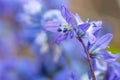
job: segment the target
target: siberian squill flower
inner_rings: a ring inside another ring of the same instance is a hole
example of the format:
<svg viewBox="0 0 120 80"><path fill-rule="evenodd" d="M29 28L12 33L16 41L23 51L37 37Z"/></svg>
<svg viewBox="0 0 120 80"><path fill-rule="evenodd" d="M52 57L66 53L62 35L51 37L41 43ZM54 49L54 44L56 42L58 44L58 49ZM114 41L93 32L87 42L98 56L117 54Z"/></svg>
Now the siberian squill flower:
<svg viewBox="0 0 120 80"><path fill-rule="evenodd" d="M92 44L89 48L89 53L92 60L92 63L95 71L99 71L103 72L104 70L104 73L107 69L107 63L116 61L118 57L117 55L114 55L109 52L110 51L105 50L108 46L113 37L113 35L109 33L107 34L106 34L96 40L94 44Z"/></svg>
<svg viewBox="0 0 120 80"><path fill-rule="evenodd" d="M119 56L117 55L115 55L108 51L106 49L111 41L113 37L113 35L109 33L106 34L102 36L103 37L98 36L100 29L101 31L102 25L102 21L93 21L91 22L89 21L87 22L91 24L89 28L86 33L88 40L90 43L87 44L87 46L90 56L92 60L92 63L94 70L96 78L96 79L101 80L103 80L106 70L108 69L107 64L109 64L115 62L117 61L115 60L117 60ZM91 74L88 70L89 75L89 79L91 79ZM95 72L99 72L99 76L97 73ZM115 75L117 74L115 73L114 73ZM111 80L112 80L114 79L109 79ZM111 75L110 72L109 74ZM107 80L108 80L108 79L104 79Z"/></svg>
<svg viewBox="0 0 120 80"><path fill-rule="evenodd" d="M109 51L105 50L108 46L113 37L114 36L110 33L104 35L98 39L97 40L91 47L90 45L89 52L91 56L91 58L97 58L101 57L103 59L107 61L112 61L113 60L114 62L114 59L111 58L115 58L116 60L115 55L112 55Z"/></svg>
<svg viewBox="0 0 120 80"><path fill-rule="evenodd" d="M75 15L70 12L63 4L61 7L61 13L62 17L66 20L62 22L64 23L60 23L60 21L48 21L45 25L45 29L49 31L53 32L57 34L55 41L57 43L59 43L63 40L67 39L69 36L69 38L73 38L75 35L75 31L78 32L76 31L80 30L80 33L84 32L88 29L89 25L89 23L80 24L82 23L78 15L76 13Z"/></svg>

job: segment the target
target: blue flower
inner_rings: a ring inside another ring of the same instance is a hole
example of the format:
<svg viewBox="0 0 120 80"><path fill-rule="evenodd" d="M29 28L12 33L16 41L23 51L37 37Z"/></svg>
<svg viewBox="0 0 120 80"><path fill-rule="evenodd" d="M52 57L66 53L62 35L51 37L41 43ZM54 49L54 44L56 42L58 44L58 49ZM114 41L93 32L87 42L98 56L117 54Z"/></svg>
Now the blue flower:
<svg viewBox="0 0 120 80"><path fill-rule="evenodd" d="M108 51L106 49L111 41L113 37L113 35L109 33L102 36L103 37L97 38L95 36L96 40L93 44L87 45L88 47L89 45L88 49L90 56L92 60L92 64L95 71L97 71L102 72L107 70L107 63L116 61L118 57L119 56L115 55L112 54ZM91 75L89 71L90 76L91 78ZM93 33L92 35L94 36Z"/></svg>
<svg viewBox="0 0 120 80"><path fill-rule="evenodd" d="M63 40L67 39L68 37L73 38L75 36L75 32L78 32L80 29L82 33L83 32L87 30L89 26L89 23L85 23L81 22L81 21L78 15L76 13L75 15L70 12L63 4L61 7L61 14L64 19L63 23L62 23L59 21L51 21L53 22L50 21L45 24L45 29L49 31L53 32L57 34L55 41L57 43L59 43Z"/></svg>
<svg viewBox="0 0 120 80"><path fill-rule="evenodd" d="M108 46L113 37L113 35L109 33L104 35L100 38L90 47L89 52L92 59L101 60L102 61L111 62L116 60L117 58L117 56L110 53L109 51L105 50Z"/></svg>
<svg viewBox="0 0 120 80"><path fill-rule="evenodd" d="M106 34L101 37L90 47L89 52L89 53L94 54L98 52L107 48L109 44L113 37L113 35L109 33L107 34Z"/></svg>
<svg viewBox="0 0 120 80"><path fill-rule="evenodd" d="M118 55L115 55L105 49L108 47L108 46L113 37L113 35L109 33L107 34L106 34L96 40L95 43L90 46L89 50L90 58L91 56L93 66L95 71L99 71L101 73L105 72L107 69L107 64L110 63L114 62L118 59ZM113 80L112 78L111 80Z"/></svg>

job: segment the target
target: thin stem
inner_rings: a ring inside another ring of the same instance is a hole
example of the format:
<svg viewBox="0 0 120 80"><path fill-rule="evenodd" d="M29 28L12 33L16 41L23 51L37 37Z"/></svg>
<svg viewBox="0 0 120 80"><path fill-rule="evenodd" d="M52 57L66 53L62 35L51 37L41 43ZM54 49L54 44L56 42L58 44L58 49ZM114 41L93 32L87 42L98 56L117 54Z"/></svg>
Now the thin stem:
<svg viewBox="0 0 120 80"><path fill-rule="evenodd" d="M93 68L90 56L88 51L83 41L80 37L77 37L77 38L81 43L83 47L88 59L88 63L90 67L90 71L92 75L92 79L95 80L96 80L96 79Z"/></svg>

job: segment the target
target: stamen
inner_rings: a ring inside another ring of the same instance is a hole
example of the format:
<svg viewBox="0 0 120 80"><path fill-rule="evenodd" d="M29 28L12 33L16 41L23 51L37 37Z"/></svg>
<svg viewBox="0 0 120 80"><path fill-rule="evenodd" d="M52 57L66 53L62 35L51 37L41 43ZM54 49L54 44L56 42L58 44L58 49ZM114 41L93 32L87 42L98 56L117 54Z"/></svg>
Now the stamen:
<svg viewBox="0 0 120 80"><path fill-rule="evenodd" d="M64 33L68 31L67 27L66 29L65 27L63 30Z"/></svg>
<svg viewBox="0 0 120 80"><path fill-rule="evenodd" d="M60 32L63 30L60 28L58 28L57 31Z"/></svg>

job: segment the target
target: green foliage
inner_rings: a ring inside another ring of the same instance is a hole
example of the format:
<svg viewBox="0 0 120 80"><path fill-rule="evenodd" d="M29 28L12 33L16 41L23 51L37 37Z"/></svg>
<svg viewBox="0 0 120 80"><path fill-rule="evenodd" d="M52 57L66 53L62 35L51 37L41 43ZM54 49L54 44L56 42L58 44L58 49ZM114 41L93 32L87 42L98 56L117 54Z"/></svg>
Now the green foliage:
<svg viewBox="0 0 120 80"><path fill-rule="evenodd" d="M114 46L115 45L110 45L110 47L106 49L108 50L114 54L119 53L120 53L120 49Z"/></svg>

